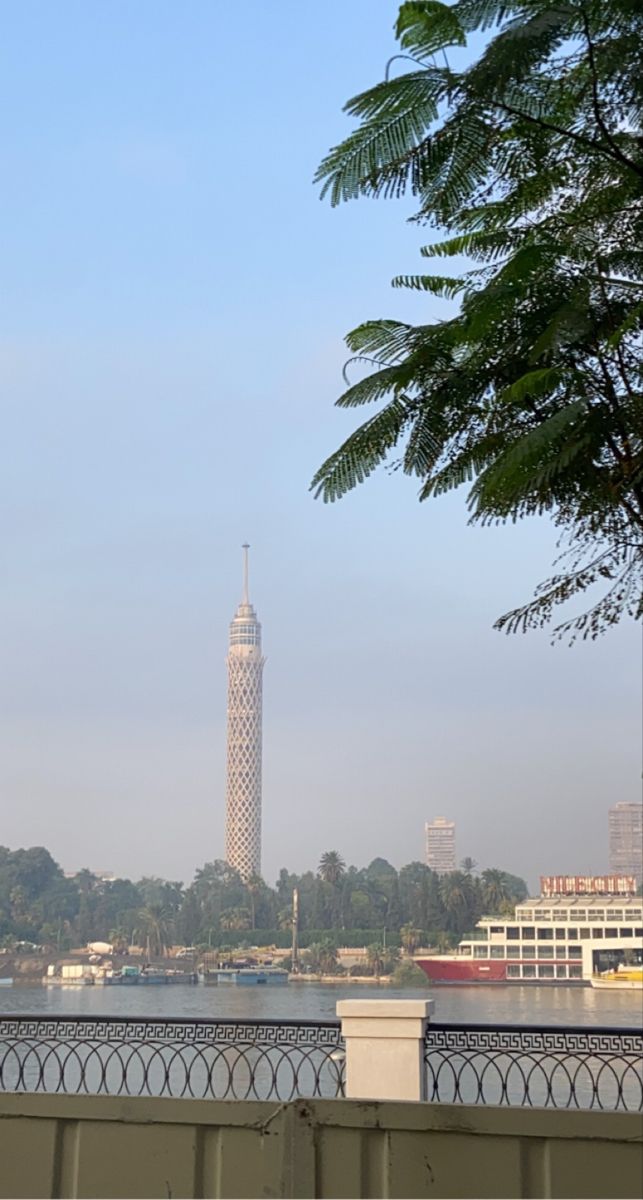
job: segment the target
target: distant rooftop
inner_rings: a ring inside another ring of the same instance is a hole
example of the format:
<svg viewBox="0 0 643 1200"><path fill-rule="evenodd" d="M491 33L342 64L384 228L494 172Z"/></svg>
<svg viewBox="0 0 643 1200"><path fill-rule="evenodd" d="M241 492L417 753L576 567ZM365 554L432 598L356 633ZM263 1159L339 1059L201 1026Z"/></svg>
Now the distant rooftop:
<svg viewBox="0 0 643 1200"><path fill-rule="evenodd" d="M517 908L531 907L541 909L553 909L576 908L583 910L592 908L603 909L613 908L622 909L624 904L630 907L643 907L643 899L633 894L626 895L587 895L543 897L530 898L516 905Z"/></svg>

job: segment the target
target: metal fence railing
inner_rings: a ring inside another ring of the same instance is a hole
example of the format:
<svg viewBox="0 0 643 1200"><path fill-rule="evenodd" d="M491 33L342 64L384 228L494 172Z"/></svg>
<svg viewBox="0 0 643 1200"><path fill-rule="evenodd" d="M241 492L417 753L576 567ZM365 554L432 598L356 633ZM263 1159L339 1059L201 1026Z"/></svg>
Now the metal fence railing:
<svg viewBox="0 0 643 1200"><path fill-rule="evenodd" d="M43 1015L0 1017L0 1092L25 1092L232 1099L336 1098L344 1095L345 1049L338 1021L166 1019L124 1019L113 1016L87 1018ZM643 1031L629 1028L447 1024L430 1022L424 1039L429 1102L634 1111L643 1111Z"/></svg>
<svg viewBox="0 0 643 1200"><path fill-rule="evenodd" d="M632 1111L643 1111L643 1029L542 1026L432 1024L428 1027L425 1040L425 1058L427 1070L427 1098L433 1102Z"/></svg>
<svg viewBox="0 0 643 1200"><path fill-rule="evenodd" d="M344 1057L339 1023L306 1021L165 1020L161 1019L126 1020L116 1017L81 1018L20 1016L0 1019L0 1091L226 1099L253 1099L334 1098L343 1094Z"/></svg>

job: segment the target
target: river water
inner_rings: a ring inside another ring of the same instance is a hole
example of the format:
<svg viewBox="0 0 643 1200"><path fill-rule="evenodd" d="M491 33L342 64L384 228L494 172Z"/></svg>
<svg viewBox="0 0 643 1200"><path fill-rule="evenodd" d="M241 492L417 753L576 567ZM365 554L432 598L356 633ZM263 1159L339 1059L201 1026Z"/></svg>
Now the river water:
<svg viewBox="0 0 643 1200"><path fill-rule="evenodd" d="M118 1015L133 1017L196 1018L308 1020L334 1020L336 1002L343 999L377 998L384 999L420 999L430 995L435 1001L434 1020L441 1022L504 1024L639 1027L643 1022L643 993L634 991L623 993L579 987L546 987L513 985L436 987L432 989L397 989L382 985L343 985L295 982L285 986L177 986L49 988L42 986L0 989L0 1015L14 1014L87 1016Z"/></svg>

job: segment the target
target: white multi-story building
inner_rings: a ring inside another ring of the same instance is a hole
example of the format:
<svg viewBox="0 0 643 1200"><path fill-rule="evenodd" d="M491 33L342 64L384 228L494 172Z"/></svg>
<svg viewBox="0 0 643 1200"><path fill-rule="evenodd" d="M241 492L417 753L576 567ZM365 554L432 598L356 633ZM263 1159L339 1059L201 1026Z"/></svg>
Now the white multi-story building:
<svg viewBox="0 0 643 1200"><path fill-rule="evenodd" d="M226 840L226 858L229 865L235 868L244 880L261 872L262 762L262 680L264 661L261 645L261 626L249 601L248 584L248 544L244 548L243 596L231 625L227 660L228 682L227 733Z"/></svg>
<svg viewBox="0 0 643 1200"><path fill-rule="evenodd" d="M443 817L439 817L425 824L426 862L428 867L440 874L444 874L456 870L455 822L450 821Z"/></svg>
<svg viewBox="0 0 643 1200"><path fill-rule="evenodd" d="M639 886L643 877L643 803L634 803L620 802L609 810L609 861L610 871L616 874L633 875Z"/></svg>

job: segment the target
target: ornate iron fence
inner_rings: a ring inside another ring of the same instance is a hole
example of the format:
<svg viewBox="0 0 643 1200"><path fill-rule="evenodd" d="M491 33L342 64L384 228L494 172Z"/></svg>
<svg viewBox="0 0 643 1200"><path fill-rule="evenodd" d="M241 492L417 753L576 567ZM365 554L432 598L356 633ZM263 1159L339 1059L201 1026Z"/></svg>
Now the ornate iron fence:
<svg viewBox="0 0 643 1200"><path fill-rule="evenodd" d="M263 1021L121 1019L117 1017L80 1018L23 1016L0 1018L0 1091L228 1099L254 1099L333 1098L344 1093L344 1057L339 1022Z"/></svg>
<svg viewBox="0 0 643 1200"><path fill-rule="evenodd" d="M428 1099L434 1102L635 1111L643 1111L643 1031L639 1029L508 1025L463 1025L430 1023L425 1040L425 1058L428 1076Z"/></svg>
<svg viewBox="0 0 643 1200"><path fill-rule="evenodd" d="M345 1052L339 1022L128 1019L116 1017L74 1018L38 1015L0 1018L0 1091L235 1099L333 1098L344 1095ZM634 1029L536 1026L432 1024L427 1029L425 1049L429 1102L643 1111L643 1031Z"/></svg>

